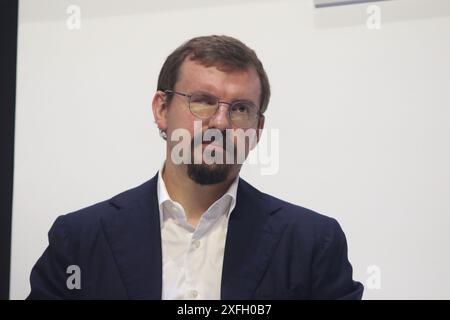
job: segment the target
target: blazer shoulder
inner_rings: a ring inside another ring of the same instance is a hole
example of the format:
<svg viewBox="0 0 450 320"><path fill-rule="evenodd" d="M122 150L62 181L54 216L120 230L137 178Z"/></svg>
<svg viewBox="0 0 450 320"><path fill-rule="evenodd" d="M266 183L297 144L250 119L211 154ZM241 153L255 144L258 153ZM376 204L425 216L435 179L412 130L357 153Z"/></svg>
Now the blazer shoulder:
<svg viewBox="0 0 450 320"><path fill-rule="evenodd" d="M271 207L279 208L280 214L291 222L295 223L299 223L309 225L325 226L336 221L335 219L322 213L320 213L312 209L299 205L295 204L268 194L263 193L264 196L269 203Z"/></svg>
<svg viewBox="0 0 450 320"><path fill-rule="evenodd" d="M322 240L324 235L331 235L332 233L339 232L340 226L336 219L316 211L287 201L266 193L262 192L247 182L243 178L240 181L242 193L243 192L247 193L247 198L255 199L260 205L259 207L268 212L272 215L276 216L277 223L285 224L288 227L284 230L290 234L302 237L302 239L314 239L320 241Z"/></svg>
<svg viewBox="0 0 450 320"><path fill-rule="evenodd" d="M67 232L77 234L80 236L87 233L97 232L100 226L100 221L105 219L107 220L113 217L117 213L125 209L137 206L148 197L151 196L149 188L153 179L138 186L122 192L108 199L69 213L59 216L54 224L55 228L59 226L67 230Z"/></svg>

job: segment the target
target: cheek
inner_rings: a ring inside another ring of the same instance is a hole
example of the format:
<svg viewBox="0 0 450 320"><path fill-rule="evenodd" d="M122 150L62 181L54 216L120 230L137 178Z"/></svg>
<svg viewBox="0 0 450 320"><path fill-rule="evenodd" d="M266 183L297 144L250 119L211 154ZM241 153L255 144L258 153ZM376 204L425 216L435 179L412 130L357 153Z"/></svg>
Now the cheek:
<svg viewBox="0 0 450 320"><path fill-rule="evenodd" d="M238 148L244 148L246 156L257 144L257 128L250 128L243 131L246 134L239 133L236 131L233 132L232 141L235 147Z"/></svg>
<svg viewBox="0 0 450 320"><path fill-rule="evenodd" d="M168 130L171 131L181 128L191 131L191 127L193 130L193 121L191 113L180 105L173 104L168 108L167 117L167 122Z"/></svg>
<svg viewBox="0 0 450 320"><path fill-rule="evenodd" d="M195 119L192 114L188 110L187 114L184 110L173 108L167 115L167 134L171 141L172 141L171 137L173 136L174 142L170 142L170 145L176 144L178 140L177 140L180 135L184 138L186 135L190 142L194 135L194 121Z"/></svg>

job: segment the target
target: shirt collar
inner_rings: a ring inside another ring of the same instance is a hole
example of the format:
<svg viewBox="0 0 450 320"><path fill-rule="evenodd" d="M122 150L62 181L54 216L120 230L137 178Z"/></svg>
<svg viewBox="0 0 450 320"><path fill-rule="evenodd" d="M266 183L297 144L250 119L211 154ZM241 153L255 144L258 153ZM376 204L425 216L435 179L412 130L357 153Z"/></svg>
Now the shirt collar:
<svg viewBox="0 0 450 320"><path fill-rule="evenodd" d="M169 195L164 181L162 177L165 162L163 162L161 167L158 173L157 190L158 204L159 206L160 222L162 225L163 217L163 205L166 201L173 202ZM226 192L218 201L222 199L227 196L231 197L231 201L229 209L226 213L228 217L233 210L235 206L236 202L238 185L239 181L239 176L238 174Z"/></svg>

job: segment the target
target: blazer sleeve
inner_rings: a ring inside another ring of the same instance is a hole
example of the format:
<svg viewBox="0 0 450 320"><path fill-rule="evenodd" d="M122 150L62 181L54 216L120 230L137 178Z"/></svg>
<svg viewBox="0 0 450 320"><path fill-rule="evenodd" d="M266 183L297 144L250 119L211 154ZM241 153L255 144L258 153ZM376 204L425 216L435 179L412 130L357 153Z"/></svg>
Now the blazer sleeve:
<svg viewBox="0 0 450 320"><path fill-rule="evenodd" d="M313 261L312 297L314 299L361 299L364 289L362 284L352 280L352 274L353 270L348 258L346 237L338 222L334 218L329 218L325 230L323 238L317 252L314 256Z"/></svg>
<svg viewBox="0 0 450 320"><path fill-rule="evenodd" d="M62 217L59 217L54 223L48 234L49 242L48 246L33 268L30 277L31 291L27 299L67 299L69 291L66 284L67 279L70 275L66 273L67 267L71 265L69 256L71 251L68 236L64 226Z"/></svg>

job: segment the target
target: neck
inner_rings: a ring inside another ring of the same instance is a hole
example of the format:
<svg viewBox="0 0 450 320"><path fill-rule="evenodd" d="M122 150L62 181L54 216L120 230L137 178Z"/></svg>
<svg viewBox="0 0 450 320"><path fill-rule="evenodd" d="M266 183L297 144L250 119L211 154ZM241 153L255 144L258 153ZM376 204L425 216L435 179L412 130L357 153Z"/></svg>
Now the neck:
<svg viewBox="0 0 450 320"><path fill-rule="evenodd" d="M196 226L202 215L212 204L225 194L236 177L236 175L232 175L223 182L210 185L201 185L193 181L187 174L186 167L183 165L176 165L166 159L162 174L168 193L171 199L181 204L185 211L188 222L195 226Z"/></svg>

